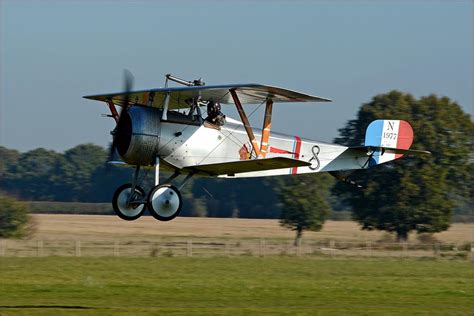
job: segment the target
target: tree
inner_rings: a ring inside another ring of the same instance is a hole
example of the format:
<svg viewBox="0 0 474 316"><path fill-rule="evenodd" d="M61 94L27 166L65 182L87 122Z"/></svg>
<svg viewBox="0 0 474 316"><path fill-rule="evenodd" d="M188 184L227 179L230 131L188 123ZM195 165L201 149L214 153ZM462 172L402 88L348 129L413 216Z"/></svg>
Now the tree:
<svg viewBox="0 0 474 316"><path fill-rule="evenodd" d="M414 230L420 233L433 233L448 229L452 213L462 199L455 197L467 197L472 186L472 177L469 171L469 163L472 156L474 125L469 115L463 112L460 106L446 97L428 96L417 99L410 95L395 91L373 97L371 102L362 105L355 120L350 120L344 128L340 129L340 137L335 140L337 143L349 146L363 145L365 131L370 122L376 119L384 119L389 118L406 120L412 125L415 135L413 149L426 149L432 152L431 156L408 157L375 167L370 170L358 171L351 176L353 181L364 184L365 189L359 190L344 183L338 183L332 192L341 196L352 209L354 218L367 230L379 229L397 233L397 240L406 240L409 232Z"/></svg>
<svg viewBox="0 0 474 316"><path fill-rule="evenodd" d="M63 156L63 160L58 175L60 176L61 186L59 193L60 193L63 199L70 201L80 201L91 200L95 201L94 194L91 189L93 187L92 176L97 169L103 167L107 158L107 154L103 147L92 144L83 144L74 147L66 151Z"/></svg>
<svg viewBox="0 0 474 316"><path fill-rule="evenodd" d="M279 196L281 204L280 224L285 227L289 228L296 231L295 246L299 246L301 242L303 230L320 231L330 211L330 206L328 202L329 188L333 181L331 177L326 174L309 175L302 175L287 177L282 180L282 184L279 188Z"/></svg>
<svg viewBox="0 0 474 316"><path fill-rule="evenodd" d="M16 150L8 149L0 145L0 189L12 188L12 176L11 169L17 164L20 157L20 153Z"/></svg>
<svg viewBox="0 0 474 316"><path fill-rule="evenodd" d="M17 201L12 198L0 195L0 238L10 238L12 237L17 238L22 237L28 234L28 226L30 218L29 215L29 210L27 204Z"/></svg>
<svg viewBox="0 0 474 316"><path fill-rule="evenodd" d="M57 195L56 187L58 183L58 171L62 159L62 155L53 151L48 150L41 148L40 148L21 154L17 162L9 166L7 172L5 179L6 185L4 188L8 193L17 195L26 200L54 200Z"/></svg>
<svg viewBox="0 0 474 316"><path fill-rule="evenodd" d="M8 149L2 146L0 146L0 179L5 178L3 177L8 176L9 170L13 165L17 163L19 158L20 158L20 153L16 150L14 150Z"/></svg>
<svg viewBox="0 0 474 316"><path fill-rule="evenodd" d="M279 186L278 177L271 177L267 178L242 178L230 179L208 178L196 178L194 182L188 187L192 188L192 199L201 199L202 207L205 205L207 216L218 217L262 218L279 218L280 211L276 189ZM183 212L183 214L192 214L192 212ZM262 198L264 198L265 203L262 203Z"/></svg>

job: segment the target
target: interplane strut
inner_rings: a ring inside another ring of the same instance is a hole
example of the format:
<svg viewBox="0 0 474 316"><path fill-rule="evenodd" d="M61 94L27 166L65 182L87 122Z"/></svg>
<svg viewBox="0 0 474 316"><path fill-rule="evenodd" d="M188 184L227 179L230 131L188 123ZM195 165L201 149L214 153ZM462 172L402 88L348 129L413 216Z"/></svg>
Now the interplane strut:
<svg viewBox="0 0 474 316"><path fill-rule="evenodd" d="M260 158L263 157L254 134L251 126L240 101L236 93L235 89L231 89L229 90L231 94L237 109L250 141L252 145L253 149L259 159Z"/></svg>
<svg viewBox="0 0 474 316"><path fill-rule="evenodd" d="M262 156L265 157L268 151L269 140L270 136L271 124L272 114L273 102L271 99L267 99L264 119L262 131L261 145L260 147Z"/></svg>

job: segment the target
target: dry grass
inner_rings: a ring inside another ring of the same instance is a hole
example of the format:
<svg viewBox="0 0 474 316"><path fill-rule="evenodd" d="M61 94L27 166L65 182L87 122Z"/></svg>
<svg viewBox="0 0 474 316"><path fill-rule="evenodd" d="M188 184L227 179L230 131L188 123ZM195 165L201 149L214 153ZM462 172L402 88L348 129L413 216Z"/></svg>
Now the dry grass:
<svg viewBox="0 0 474 316"><path fill-rule="evenodd" d="M39 214L34 216L37 228L33 238L38 239L75 239L88 240L104 238L124 238L134 240L162 237L203 237L226 238L260 238L291 239L295 236L293 231L281 227L277 220L250 219L210 218L198 218L180 217L170 222L159 222L147 216L131 222L124 221L115 216L87 215L59 215ZM354 222L327 221L321 232L305 232L304 238L308 240L330 240L350 242L374 241L384 239L385 233L376 231L369 232L360 230L359 226ZM433 235L438 241L446 243L464 243L474 241L474 224L453 224L448 231ZM409 236L411 241L416 241L416 235Z"/></svg>

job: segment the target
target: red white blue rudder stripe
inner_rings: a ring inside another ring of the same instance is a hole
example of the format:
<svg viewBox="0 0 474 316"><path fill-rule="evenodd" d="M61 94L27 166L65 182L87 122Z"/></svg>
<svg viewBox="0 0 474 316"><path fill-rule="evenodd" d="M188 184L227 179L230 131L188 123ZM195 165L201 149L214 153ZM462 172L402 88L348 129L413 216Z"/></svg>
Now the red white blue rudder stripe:
<svg viewBox="0 0 474 316"><path fill-rule="evenodd" d="M365 142L365 146L382 147L388 148L409 149L413 141L414 134L412 128L408 122L401 120L376 120L370 123L366 131ZM403 156L402 154L389 153L378 150L373 156L373 158L369 163L370 167L372 165L378 164L397 159Z"/></svg>

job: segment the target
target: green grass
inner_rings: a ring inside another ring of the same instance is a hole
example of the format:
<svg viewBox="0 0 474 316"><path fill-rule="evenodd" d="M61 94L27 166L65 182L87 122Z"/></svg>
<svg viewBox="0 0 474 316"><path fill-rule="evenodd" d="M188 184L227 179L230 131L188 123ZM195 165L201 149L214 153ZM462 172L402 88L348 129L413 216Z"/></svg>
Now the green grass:
<svg viewBox="0 0 474 316"><path fill-rule="evenodd" d="M7 315L237 315L471 315L474 302L473 263L462 261L383 260L339 259L304 257L287 257L189 258L185 257L167 258L71 258L57 257L35 258L0 258L0 315Z"/></svg>

